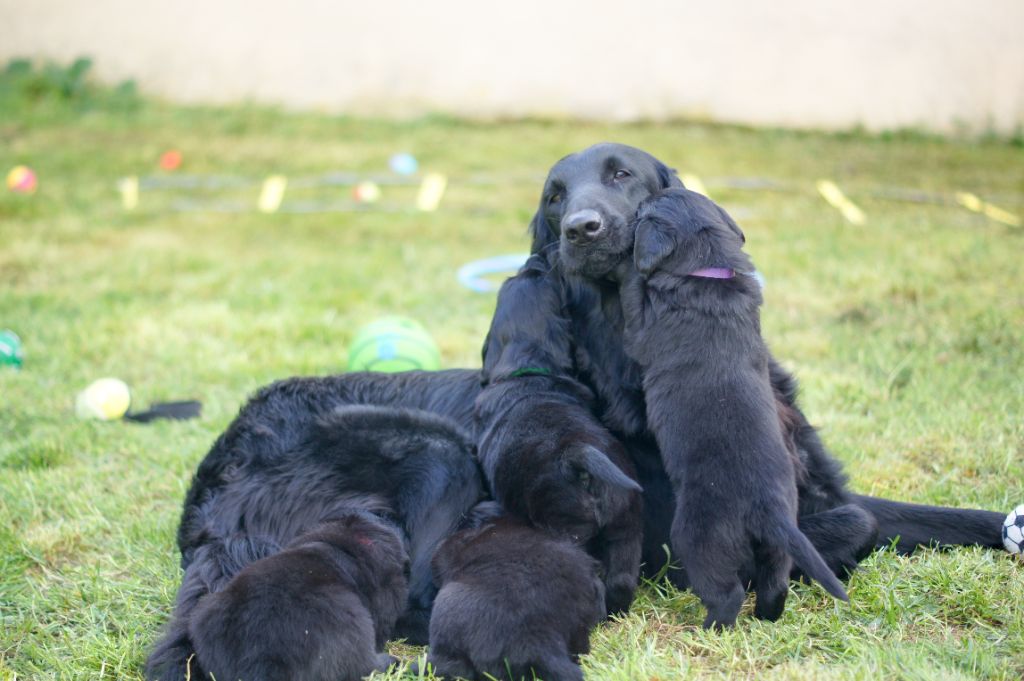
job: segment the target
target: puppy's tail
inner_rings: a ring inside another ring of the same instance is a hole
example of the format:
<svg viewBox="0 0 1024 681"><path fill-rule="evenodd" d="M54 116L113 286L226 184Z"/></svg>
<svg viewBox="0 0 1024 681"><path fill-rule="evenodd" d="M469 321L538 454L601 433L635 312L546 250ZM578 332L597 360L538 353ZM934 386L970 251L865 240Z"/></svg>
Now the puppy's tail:
<svg viewBox="0 0 1024 681"><path fill-rule="evenodd" d="M809 577L817 581L835 598L845 601L849 600L845 588L804 533L800 530L792 520L786 517L773 524L773 532L775 536L769 539L786 550L800 569Z"/></svg>

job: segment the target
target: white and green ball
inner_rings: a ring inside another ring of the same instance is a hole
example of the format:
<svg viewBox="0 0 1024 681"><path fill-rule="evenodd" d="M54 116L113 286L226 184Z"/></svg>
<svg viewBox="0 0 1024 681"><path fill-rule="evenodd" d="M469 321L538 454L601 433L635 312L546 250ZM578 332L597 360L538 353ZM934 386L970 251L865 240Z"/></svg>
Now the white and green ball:
<svg viewBox="0 0 1024 681"><path fill-rule="evenodd" d="M1024 503L1009 513L1003 523L1002 536L1004 547L1012 554L1020 555L1024 554Z"/></svg>
<svg viewBox="0 0 1024 681"><path fill-rule="evenodd" d="M397 372L411 370L436 370L440 368L440 352L433 339L423 326L413 319L396 316L391 316L378 319L360 328L350 344L348 363L348 371Z"/></svg>
<svg viewBox="0 0 1024 681"><path fill-rule="evenodd" d="M6 365L16 368L21 368L23 361L23 352L20 338L12 331L4 329L0 331L0 366Z"/></svg>

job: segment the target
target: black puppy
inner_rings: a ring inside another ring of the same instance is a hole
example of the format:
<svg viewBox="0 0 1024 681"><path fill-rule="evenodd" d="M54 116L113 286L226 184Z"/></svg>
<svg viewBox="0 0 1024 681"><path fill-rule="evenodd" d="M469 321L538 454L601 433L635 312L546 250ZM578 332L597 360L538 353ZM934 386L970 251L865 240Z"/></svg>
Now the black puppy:
<svg viewBox="0 0 1024 681"><path fill-rule="evenodd" d="M589 652L589 631L605 617L604 589L597 573L598 564L571 541L555 538L506 514L476 529L465 529L446 540L437 551L432 566L439 589L430 623L430 652L428 661L439 676L480 680L493 678L512 681L539 678L549 681L580 681L584 677L575 657Z"/></svg>
<svg viewBox="0 0 1024 681"><path fill-rule="evenodd" d="M769 354L760 334L761 287L749 274L754 266L742 250L745 237L725 211L702 195L680 188L661 191L640 205L635 230L634 267L627 261L620 267L625 349L642 367L648 419L676 493L677 505L671 531L671 547L686 571L690 584L708 610L704 627L733 626L744 599L746 578L750 577L757 596L755 616L773 621L783 613L792 561L839 599L847 599L844 588L797 525L797 479L806 475L791 446L787 447L769 374Z"/></svg>
<svg viewBox="0 0 1024 681"><path fill-rule="evenodd" d="M147 676L152 679L177 680L184 676L186 659L196 650L188 632L193 610L204 595L222 590L241 568L274 553L300 535L345 512L358 508L392 518L404 536L411 564L408 605L398 624L397 635L425 643L434 590L429 563L438 544L456 530L462 518L485 494L472 443L466 433L447 418L417 410L366 406L340 406L317 388L327 379L309 379L276 384L256 396L215 444L200 467L186 501L179 536L185 570L172 621L147 662ZM293 615L282 611L282 623ZM364 388L369 380L353 381ZM392 380L390 390L401 384Z"/></svg>
<svg viewBox="0 0 1024 681"><path fill-rule="evenodd" d="M590 391L566 376L570 353L568 324L551 292L542 255L532 257L522 270L528 274L506 282L499 294L500 308L520 318L514 323L503 323L504 316L496 317L484 349L484 374L494 387L475 404L478 423L478 455L493 496L510 513L552 533L570 538L601 561L606 581L607 605L609 613L625 612L632 600L639 576L642 539L641 487L634 481L635 472L623 446L592 416ZM519 346L515 338L541 335L547 343ZM540 329L524 328L526 318ZM557 258L557 252L550 248L547 256ZM533 315L520 314L528 306Z"/></svg>
<svg viewBox="0 0 1024 681"><path fill-rule="evenodd" d="M223 590L200 598L187 627L197 655L190 665L194 678L241 679L248 681L356 681L376 670L385 670L394 660L382 651L405 604L407 593L406 573L409 562L396 528L372 514L357 511L338 515L297 538L282 551L247 565L227 583Z"/></svg>

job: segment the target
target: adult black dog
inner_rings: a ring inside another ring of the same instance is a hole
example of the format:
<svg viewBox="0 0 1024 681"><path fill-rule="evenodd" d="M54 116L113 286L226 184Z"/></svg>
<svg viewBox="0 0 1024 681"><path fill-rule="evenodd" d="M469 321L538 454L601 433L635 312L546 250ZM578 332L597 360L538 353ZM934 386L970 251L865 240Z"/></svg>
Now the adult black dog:
<svg viewBox="0 0 1024 681"><path fill-rule="evenodd" d="M642 200L663 189L683 186L670 168L642 150L618 144L600 144L559 160L548 174L537 213L531 223L532 252L544 255L557 246L560 256L546 258L551 268L561 272L555 289L571 322L574 367L571 376L591 388L597 396L596 411L603 423L623 441L635 463L644 494L645 527L644 546L645 567L650 573L664 564L663 545L668 544L675 500L647 421L641 369L624 353L622 307L613 273L619 262L633 255L633 234L629 227ZM874 547L895 544L898 551L909 552L919 545L983 545L999 549L1002 513L908 504L854 494L849 491L839 463L830 455L796 404L796 381L774 359L769 361L770 380L787 426L785 434L792 441L807 475L798 482L800 527L838 575L850 569ZM527 358L534 352L521 337L516 341ZM548 345L552 339L539 335L533 341L539 348Z"/></svg>
<svg viewBox="0 0 1024 681"><path fill-rule="evenodd" d="M343 512L298 537L282 551L247 565L220 591L202 597L189 620L189 635L197 651L190 668L195 679L244 679L248 681L358 681L376 670L385 671L394 660L382 650L406 605L408 560L398 528L368 512Z"/></svg>
<svg viewBox="0 0 1024 681"><path fill-rule="evenodd" d="M583 674L574 658L589 651L589 631L605 617L604 589L597 573L598 564L572 541L553 537L512 516L504 515L489 521L479 528L462 530L442 543L433 561L435 579L440 587L430 624L430 662L438 675L474 680L497 679L512 681L540 678L550 681L582 681Z"/></svg>
<svg viewBox="0 0 1024 681"><path fill-rule="evenodd" d="M624 341L627 354L642 366L648 423L657 440L663 463L676 492L676 510L671 529L671 546L691 586L707 608L706 627L732 626L741 608L749 581L756 593L755 617L776 621L783 611L793 562L835 596L847 601L845 590L797 525L797 480L804 472L794 450L787 447L768 373L768 351L760 333L761 286L751 275L754 266L743 250L744 234L724 210L702 195L678 187L659 192L641 203L634 227L634 258L623 260L617 269L624 317Z"/></svg>
<svg viewBox="0 0 1024 681"><path fill-rule="evenodd" d="M248 403L202 461L187 497L178 536L184 574L172 620L147 662L148 677L168 681L185 678L187 661L197 648L189 632L195 631L194 610L205 595L223 590L233 576L249 564L272 555L300 535L352 509L373 512L391 519L404 535L411 565L408 602L398 626L398 635L426 643L430 611L436 590L430 575L430 561L438 544L458 528L464 514L486 495L470 438L450 419L419 409L347 405L394 398L398 388L408 406L432 406L437 410L458 392L465 375L436 373L428 380L444 382L424 390L415 375L398 378L363 375L318 379L294 379L269 386ZM469 387L474 395L478 388L475 378Z"/></svg>

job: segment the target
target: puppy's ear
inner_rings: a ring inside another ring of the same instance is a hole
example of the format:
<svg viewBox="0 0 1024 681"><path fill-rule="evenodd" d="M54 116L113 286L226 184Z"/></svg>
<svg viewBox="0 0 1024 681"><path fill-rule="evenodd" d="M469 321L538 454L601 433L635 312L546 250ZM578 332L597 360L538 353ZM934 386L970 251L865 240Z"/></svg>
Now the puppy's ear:
<svg viewBox="0 0 1024 681"><path fill-rule="evenodd" d="M656 161L656 170L662 189L666 189L674 187L679 188L684 188L684 184L679 178L675 169L669 167L660 161Z"/></svg>
<svg viewBox="0 0 1024 681"><path fill-rule="evenodd" d="M740 238L741 242L745 244L745 235L742 230L729 214L726 211L716 204L716 208L722 217L723 221L728 228Z"/></svg>
<svg viewBox="0 0 1024 681"><path fill-rule="evenodd" d="M491 500L485 500L478 503L463 515L457 529L476 529L492 521L503 514L504 510L498 502Z"/></svg>
<svg viewBox="0 0 1024 681"><path fill-rule="evenodd" d="M656 221L648 219L642 219L638 222L634 238L634 263L638 271L645 276L649 275L676 249L678 232Z"/></svg>
<svg viewBox="0 0 1024 681"><path fill-rule="evenodd" d="M612 462L604 452L589 444L579 445L574 457L574 466L581 478L592 477L613 486L636 492L642 492L640 485L630 478L616 465Z"/></svg>

